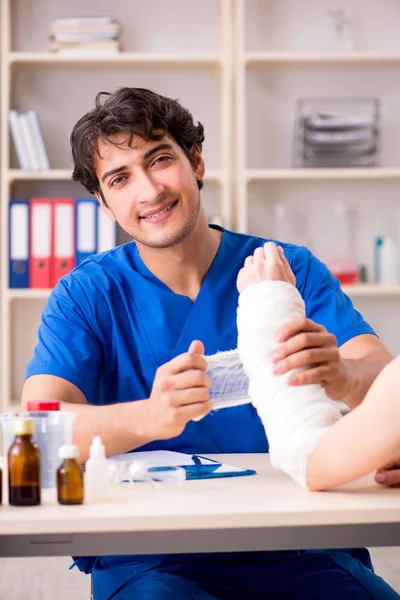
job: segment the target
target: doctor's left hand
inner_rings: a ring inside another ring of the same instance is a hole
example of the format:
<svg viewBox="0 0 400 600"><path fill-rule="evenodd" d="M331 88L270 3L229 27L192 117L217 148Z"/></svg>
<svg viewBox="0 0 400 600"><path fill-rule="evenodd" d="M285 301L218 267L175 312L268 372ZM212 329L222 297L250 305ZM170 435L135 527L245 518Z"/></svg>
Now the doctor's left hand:
<svg viewBox="0 0 400 600"><path fill-rule="evenodd" d="M330 398L341 398L346 397L351 389L351 374L347 365L340 355L335 336L331 334L321 325L305 317L301 317L292 320L281 328L278 334L277 342L282 342L272 356L274 374L281 374L294 369L305 369L289 377L288 383L293 386L315 383L321 384Z"/></svg>

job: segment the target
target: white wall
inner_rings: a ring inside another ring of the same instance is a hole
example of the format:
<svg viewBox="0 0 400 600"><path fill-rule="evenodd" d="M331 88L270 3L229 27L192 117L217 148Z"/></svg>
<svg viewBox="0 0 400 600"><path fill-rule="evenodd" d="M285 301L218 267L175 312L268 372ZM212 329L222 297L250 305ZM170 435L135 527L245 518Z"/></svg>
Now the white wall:
<svg viewBox="0 0 400 600"><path fill-rule="evenodd" d="M400 40L398 36L398 26L400 15L400 7L397 0L332 0L245 0L247 19L247 50L316 51L330 51L334 48L330 34L329 22L326 17L326 11L344 9L350 21L355 50L400 51Z"/></svg>

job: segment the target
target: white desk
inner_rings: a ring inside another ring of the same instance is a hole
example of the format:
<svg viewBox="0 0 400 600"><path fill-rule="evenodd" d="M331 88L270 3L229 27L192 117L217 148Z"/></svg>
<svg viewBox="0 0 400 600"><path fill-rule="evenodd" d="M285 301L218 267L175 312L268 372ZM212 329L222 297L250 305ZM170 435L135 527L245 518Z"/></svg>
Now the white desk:
<svg viewBox="0 0 400 600"><path fill-rule="evenodd" d="M44 503L40 506L23 508L4 505L0 507L0 556L95 555L268 550L400 545L400 489L382 489L369 477L336 491L318 493L305 491L283 474L271 468L267 454L212 456L230 464L257 469L258 474L254 476L185 482L181 488L161 483L154 489L147 484L121 484L113 487L113 500L99 504L75 506L61 506L44 494Z"/></svg>

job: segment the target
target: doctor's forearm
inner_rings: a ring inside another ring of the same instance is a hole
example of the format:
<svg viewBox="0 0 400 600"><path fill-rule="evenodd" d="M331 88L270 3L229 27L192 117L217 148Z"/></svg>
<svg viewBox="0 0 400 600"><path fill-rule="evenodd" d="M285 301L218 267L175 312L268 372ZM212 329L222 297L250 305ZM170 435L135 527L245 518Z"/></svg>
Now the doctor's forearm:
<svg viewBox="0 0 400 600"><path fill-rule="evenodd" d="M394 357L384 348L371 351L363 357L355 359L347 358L343 358L349 373L349 382L350 380L349 392L342 398L350 408L354 408L362 402L372 384L378 375L382 370Z"/></svg>
<svg viewBox="0 0 400 600"><path fill-rule="evenodd" d="M121 403L102 406L95 406L87 404L76 404L68 402L61 402L61 410L69 411L77 414L74 429L74 443L78 445L80 452L79 459L83 462L87 460L90 445L94 436L100 436L106 449L107 457L132 450L154 440L147 434L148 428L146 421L147 412L146 407L147 400L137 400L139 401Z"/></svg>

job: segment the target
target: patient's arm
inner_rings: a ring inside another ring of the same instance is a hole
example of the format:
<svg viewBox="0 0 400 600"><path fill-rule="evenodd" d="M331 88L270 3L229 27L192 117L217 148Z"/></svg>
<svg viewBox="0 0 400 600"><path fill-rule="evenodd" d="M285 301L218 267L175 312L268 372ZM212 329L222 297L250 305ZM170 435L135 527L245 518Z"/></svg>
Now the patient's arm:
<svg viewBox="0 0 400 600"><path fill-rule="evenodd" d="M400 445L400 426L398 419L400 400L396 400L396 383L400 378L396 373L398 361L391 363L377 379L363 403L342 419L338 409L319 385L291 387L286 384L290 373L279 376L272 375L270 355L275 346L274 335L283 322L304 311L304 303L293 285L294 277L283 256L273 244L267 244L264 249L258 249L253 258L248 259L238 278L238 286L240 293L238 315L238 347L244 367L250 379L249 393L266 430L270 446L271 461L274 466L283 470L301 484L313 490L322 490L349 482L376 469L399 455Z"/></svg>
<svg viewBox="0 0 400 600"><path fill-rule="evenodd" d="M316 490L325 489L346 483L373 471L384 465L397 459L400 453L400 357L397 357L382 370L371 387L362 403L330 428L324 435L308 459L307 482L309 489Z"/></svg>

